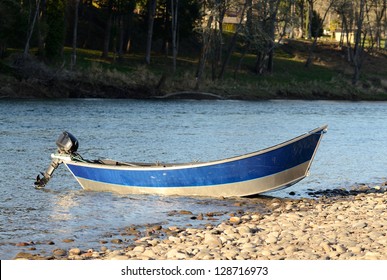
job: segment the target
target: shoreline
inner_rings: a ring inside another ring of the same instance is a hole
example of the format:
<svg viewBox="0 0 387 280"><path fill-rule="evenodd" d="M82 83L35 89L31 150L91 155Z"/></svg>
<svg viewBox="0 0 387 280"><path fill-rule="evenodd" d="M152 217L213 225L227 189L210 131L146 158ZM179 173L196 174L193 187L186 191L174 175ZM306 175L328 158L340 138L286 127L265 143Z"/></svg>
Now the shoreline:
<svg viewBox="0 0 387 280"><path fill-rule="evenodd" d="M239 80L217 81L208 81L197 91L193 85L194 80L186 79L175 79L169 78L160 84L160 78L155 75L145 78L138 73L126 74L117 72L89 71L78 71L74 72L62 69L54 70L33 59L26 61L22 67L18 68L9 67L9 74L0 73L0 99L63 99L72 98L127 99L158 100L194 99L199 100L244 100L249 101L282 100L317 100L352 101L387 101L387 88L381 87L368 88L360 85L355 86L344 82L332 81L328 82L318 81L310 81L294 83L290 80L271 84L255 82L251 84Z"/></svg>
<svg viewBox="0 0 387 280"><path fill-rule="evenodd" d="M248 63L236 71L234 66L229 65L229 74L219 80L207 70L198 83L196 59L191 58L192 53L182 59L174 73L163 55L154 55L155 64L147 65L131 53L121 62L110 58L101 59L100 54L91 50L84 50L79 53L78 67L70 68L66 56L62 57L62 63L49 63L34 53L26 56L16 49L9 52L0 62L0 98L42 98L46 99L65 98L108 98L131 99L179 99L183 98L208 99L257 100L279 99L375 101L387 101L387 82L383 68L387 55L382 49L375 53L368 53L365 57L368 62L363 64L361 79L353 83L353 68L345 59L346 51L335 44L322 41L316 46L313 67L305 67L304 61L309 57L308 51L310 42L294 40L289 40L284 44L278 45L275 72L257 74Z"/></svg>
<svg viewBox="0 0 387 280"><path fill-rule="evenodd" d="M268 212L264 214L250 211L243 211L236 213L229 213L229 218L214 225L208 225L203 228L180 228L171 226L167 230L158 225L146 230L147 234L128 244L119 239L109 241L119 248L113 249L107 248L107 242L102 242L99 250L84 248L79 248L75 245L69 250L58 248L53 249L51 253L45 256L34 254L28 248L29 244L25 244L26 251L18 253L14 259L75 260L251 260L255 259L264 260L387 260L387 237L386 233L387 223L387 190L385 186L359 190L345 196L339 195L333 196L331 191L317 199L303 198L299 199L285 198L269 198L267 202ZM166 237L161 237L162 233L168 232Z"/></svg>

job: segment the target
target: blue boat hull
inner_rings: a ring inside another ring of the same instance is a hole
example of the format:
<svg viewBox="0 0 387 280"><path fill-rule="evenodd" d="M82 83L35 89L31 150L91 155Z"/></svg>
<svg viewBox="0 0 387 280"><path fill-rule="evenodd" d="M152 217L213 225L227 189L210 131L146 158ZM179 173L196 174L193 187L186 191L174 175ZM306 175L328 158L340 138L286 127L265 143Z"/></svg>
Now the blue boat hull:
<svg viewBox="0 0 387 280"><path fill-rule="evenodd" d="M59 157L65 164L80 184L85 190L102 191L112 191L121 193L142 194L151 194L228 197L233 196L247 196L278 189L290 186L307 176L312 162L323 134L328 126L323 126L288 141L266 149L245 155L217 161L203 163L154 165L125 163L107 164L78 161L71 157Z"/></svg>

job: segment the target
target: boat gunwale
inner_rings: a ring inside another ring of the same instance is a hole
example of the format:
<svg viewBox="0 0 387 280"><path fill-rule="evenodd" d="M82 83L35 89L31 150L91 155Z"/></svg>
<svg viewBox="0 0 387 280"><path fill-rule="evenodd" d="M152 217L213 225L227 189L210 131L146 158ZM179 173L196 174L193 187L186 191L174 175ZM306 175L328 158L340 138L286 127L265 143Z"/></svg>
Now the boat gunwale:
<svg viewBox="0 0 387 280"><path fill-rule="evenodd" d="M322 135L328 127L328 125L323 125L310 131L278 144L253 152L245 154L222 159L204 162L176 163L152 163L154 164L146 163L139 163L123 162L112 160L111 161L123 165L117 165L95 162L84 162L75 160L70 157L63 159L63 155L57 155L53 154L52 157L56 157L62 159L64 164L69 164L91 168L97 168L113 170L129 170L138 171L161 170L167 170L186 169L203 167L217 165L230 162L237 161L252 157L258 156L286 146L305 138L312 134L316 134L320 130ZM314 154L311 159L313 161ZM315 153L318 147L316 146ZM106 160L111 160L109 159L103 159Z"/></svg>

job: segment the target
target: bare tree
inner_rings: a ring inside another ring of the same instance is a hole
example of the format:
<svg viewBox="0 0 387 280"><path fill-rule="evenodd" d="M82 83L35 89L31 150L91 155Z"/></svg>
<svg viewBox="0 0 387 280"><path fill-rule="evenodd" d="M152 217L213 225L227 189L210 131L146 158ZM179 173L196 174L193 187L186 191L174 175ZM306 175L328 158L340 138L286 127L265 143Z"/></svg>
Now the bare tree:
<svg viewBox="0 0 387 280"><path fill-rule="evenodd" d="M275 43L274 45L275 37L275 27L277 20L277 16L279 5L281 1L279 0L273 0L269 2L270 19L269 21L268 34L271 39L269 42L268 51L267 53L268 57L267 69L269 73L273 73L274 61L274 53Z"/></svg>
<svg viewBox="0 0 387 280"><path fill-rule="evenodd" d="M265 69L269 72L273 72L273 63L275 44L275 27L277 23L277 15L279 7L281 0L263 0L259 2L259 5L254 6L257 17L254 22L255 28L254 30L255 34L253 37L255 48L257 53L256 56L256 61L254 69L255 73L259 74L263 73Z"/></svg>
<svg viewBox="0 0 387 280"><path fill-rule="evenodd" d="M300 22L298 30L298 38L303 38L304 36L304 31L305 13L305 1L307 0L297 0L296 3L296 7L297 5L300 15L299 17L300 21Z"/></svg>
<svg viewBox="0 0 387 280"><path fill-rule="evenodd" d="M171 6L172 26L172 42L173 62L173 72L177 71L176 70L177 51L177 30L178 16L179 0L171 0Z"/></svg>
<svg viewBox="0 0 387 280"><path fill-rule="evenodd" d="M364 29L364 24L366 19L367 9L367 0L359 0L355 1L349 0L342 0L335 3L336 10L341 17L343 27L346 39L346 44L348 59L354 71L352 78L352 84L356 84L360 77L361 69L363 61L364 55L364 49L367 32ZM353 39L352 41L349 34L354 34Z"/></svg>
<svg viewBox="0 0 387 280"><path fill-rule="evenodd" d="M227 52L224 60L222 64L221 70L218 77L219 79L223 79L224 74L226 68L229 63L231 56L236 44L238 35L242 29L242 25L245 15L246 10L251 1L247 0L246 0L244 4L243 9L240 15L239 23L238 24L231 40L229 44Z"/></svg>
<svg viewBox="0 0 387 280"><path fill-rule="evenodd" d="M201 52L199 60L198 67L196 73L196 79L195 90L199 90L202 79L202 76L204 72L205 66L211 45L212 41L212 31L211 29L212 23L214 19L213 15L210 14L206 25L200 28L201 30L202 43Z"/></svg>
<svg viewBox="0 0 387 280"><path fill-rule="evenodd" d="M25 59L28 55L30 46L30 42L34 29L36 21L37 20L40 8L40 0L36 0L35 11L31 23L30 23L28 28L27 37L24 49L23 56ZM30 8L31 13L32 12L32 8Z"/></svg>
<svg viewBox="0 0 387 280"><path fill-rule="evenodd" d="M372 0L371 3L373 5L373 9L375 18L375 26L376 31L375 34L375 39L377 48L380 49L381 47L381 42L383 27L383 17L385 22L384 23L385 27L387 27L386 22L387 18L386 17L386 11L387 7L386 0ZM387 43L385 43L385 47L387 48Z"/></svg>
<svg viewBox="0 0 387 280"><path fill-rule="evenodd" d="M108 17L106 22L104 38L104 42L102 56L102 57L107 59L110 47L111 30L113 18L113 1L115 0L109 0L108 2L107 11L107 15Z"/></svg>
<svg viewBox="0 0 387 280"><path fill-rule="evenodd" d="M78 22L78 18L79 0L73 0L75 1L74 14L74 20L73 37L72 48L71 65L71 69L75 68L77 56L76 52L77 48L77 38Z"/></svg>
<svg viewBox="0 0 387 280"><path fill-rule="evenodd" d="M155 17L157 0L148 0L148 25L147 38L146 49L145 60L148 65L150 64L151 56L152 41L153 33L154 19Z"/></svg>
<svg viewBox="0 0 387 280"><path fill-rule="evenodd" d="M214 47L213 64L212 62L213 68L213 79L216 79L217 75L216 74L216 67L222 64L224 48L225 45L223 24L224 26L224 20L227 15L233 14L237 18L242 16L240 10L242 5L241 1L229 0L215 0L214 3L215 7L215 11L214 15L216 24L215 23L214 36L215 36L214 41ZM237 24L234 33L238 30L240 24Z"/></svg>
<svg viewBox="0 0 387 280"><path fill-rule="evenodd" d="M246 0L246 23L241 33L242 44L243 46L241 55L238 63L235 69L234 74L234 78L236 78L236 74L239 70L241 67L242 62L247 53L250 49L252 44L253 28L253 21L252 4L252 0Z"/></svg>
<svg viewBox="0 0 387 280"><path fill-rule="evenodd" d="M307 24L306 29L307 39L311 39L312 37L312 28L313 16L314 6L315 0L307 0L308 5Z"/></svg>
<svg viewBox="0 0 387 280"><path fill-rule="evenodd" d="M362 65L362 57L364 49L364 43L363 38L365 39L365 35L362 39L362 36L363 28L365 17L366 1L368 0L360 0L358 4L358 6L355 13L355 39L353 51L351 52L352 58L351 56L354 70L354 74L352 80L352 84L356 84L360 77L360 72Z"/></svg>

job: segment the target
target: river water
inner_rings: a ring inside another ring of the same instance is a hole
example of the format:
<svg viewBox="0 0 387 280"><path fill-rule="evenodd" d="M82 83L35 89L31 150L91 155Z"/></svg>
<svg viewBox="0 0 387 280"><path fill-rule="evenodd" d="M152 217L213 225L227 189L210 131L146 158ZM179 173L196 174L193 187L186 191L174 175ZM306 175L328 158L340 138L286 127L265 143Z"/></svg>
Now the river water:
<svg viewBox="0 0 387 280"><path fill-rule="evenodd" d="M100 239L114 238L121 228L132 225L145 227L153 223L182 226L189 224L196 226L215 221L190 219L188 215L170 215L177 211L186 210L196 214L213 212L222 213L236 211L242 207L232 199L149 196L145 195L119 195L112 193L84 192L64 166L60 166L44 191L33 189L34 179L39 172L46 169L50 161L50 154L56 150L55 141L63 130L69 131L78 138L80 144L79 153L86 158L109 158L126 161L167 162L205 161L229 157L261 149L279 143L324 124L329 124L328 132L323 139L312 166L310 176L290 188L269 194L278 197L288 197L290 192L295 192L297 197L307 197L308 189L347 188L358 183L376 184L386 181L387 147L387 102L283 101L265 101L259 102L237 101L195 101L191 100L165 101L72 99L66 100L0 100L0 147L1 151L0 168L0 259L12 259L19 252L31 248L15 246L18 242L35 242L36 253L50 252L55 248L81 247L98 249ZM256 211L262 208L258 199L251 203L244 204ZM73 243L64 243L63 239L74 239ZM55 245L46 245L53 240Z"/></svg>

